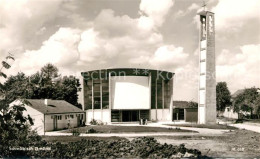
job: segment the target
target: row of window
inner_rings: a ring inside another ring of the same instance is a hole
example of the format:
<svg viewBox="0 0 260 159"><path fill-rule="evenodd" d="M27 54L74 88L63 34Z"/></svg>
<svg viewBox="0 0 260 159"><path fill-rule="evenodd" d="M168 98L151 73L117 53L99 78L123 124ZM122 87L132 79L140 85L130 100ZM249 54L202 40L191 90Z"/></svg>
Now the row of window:
<svg viewBox="0 0 260 159"><path fill-rule="evenodd" d="M94 105L94 109L101 109L101 105L103 110L104 109L108 109L109 107L109 81L107 80L101 80L97 79L99 80L89 80L85 81L86 87L84 87L86 93L84 98L86 99L85 101L86 109L92 109L92 98L94 99L93 103ZM169 108L170 106L170 101L172 93L172 89L173 85L171 80L163 81L165 80L152 80L151 102L151 107L152 109L156 109ZM93 98L92 96L93 93Z"/></svg>
<svg viewBox="0 0 260 159"><path fill-rule="evenodd" d="M107 80L103 80L99 79L97 80L91 80L85 81L86 87L83 88L87 89L85 91L86 93L84 98L85 98L86 109L92 109L92 98L95 100L93 102L94 104L94 109L101 109L102 106L102 109L108 109L109 107L109 81ZM92 93L93 93L93 97L92 97ZM93 87L93 91L92 89Z"/></svg>
<svg viewBox="0 0 260 159"><path fill-rule="evenodd" d="M57 120L62 120L62 116L64 115L53 115L52 114L51 119L57 118ZM74 117L74 115L72 114L67 114L69 115L65 115L65 119L73 119ZM83 119L83 114L76 114L76 117L80 117L80 119Z"/></svg>

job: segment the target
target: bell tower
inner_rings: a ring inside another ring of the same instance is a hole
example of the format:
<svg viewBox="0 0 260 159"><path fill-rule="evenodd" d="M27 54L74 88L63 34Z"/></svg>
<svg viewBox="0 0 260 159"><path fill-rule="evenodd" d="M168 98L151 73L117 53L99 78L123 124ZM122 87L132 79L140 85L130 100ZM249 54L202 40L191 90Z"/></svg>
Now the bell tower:
<svg viewBox="0 0 260 159"><path fill-rule="evenodd" d="M198 123L201 124L215 124L216 122L216 79L215 56L215 32L214 13L207 11L206 12L204 8L204 11L198 12L200 25L199 38L199 45L200 49L199 56L199 77L198 110Z"/></svg>

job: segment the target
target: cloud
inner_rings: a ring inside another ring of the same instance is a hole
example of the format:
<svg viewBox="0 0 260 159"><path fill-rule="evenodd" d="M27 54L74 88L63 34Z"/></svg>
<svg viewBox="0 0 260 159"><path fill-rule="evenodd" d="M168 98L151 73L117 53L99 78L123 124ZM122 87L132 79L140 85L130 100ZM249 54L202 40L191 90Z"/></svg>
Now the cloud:
<svg viewBox="0 0 260 159"><path fill-rule="evenodd" d="M233 92L237 89L240 88L249 87L253 86L260 87L260 54L259 55L260 49L260 44L254 45L256 44L253 44L249 45L244 45L240 47L241 52L235 54L230 52L229 50L222 50L221 54L218 56L217 61L217 65L216 69L217 73L217 80L220 81L227 81L228 84Z"/></svg>
<svg viewBox="0 0 260 159"><path fill-rule="evenodd" d="M198 5L199 4L193 3L188 7L188 11L190 12L194 10L197 10L202 7Z"/></svg>
<svg viewBox="0 0 260 159"><path fill-rule="evenodd" d="M170 9L174 4L175 3L171 0L164 0L160 1L156 0L142 0L139 7L141 12L141 14L143 14L147 15L147 17L151 18L156 26L161 26L163 23L165 19L165 17Z"/></svg>
<svg viewBox="0 0 260 159"><path fill-rule="evenodd" d="M5 0L0 0L0 13L1 17L0 26L0 35L1 39L0 40L1 46L0 51L5 51L11 49L15 49L22 46L26 43L29 42L32 36L36 36L35 35L39 29L43 27L42 25L48 21L49 21L56 17L54 16L58 9L61 3L61 0L49 1L39 1L17 0L11 0L13 1Z"/></svg>
<svg viewBox="0 0 260 159"><path fill-rule="evenodd" d="M50 37L47 41L44 41L40 49L36 50L26 50L21 59L17 59L15 62L15 66L13 67L18 67L22 68L26 71L24 72L28 72L32 73L37 67L39 69L47 63L52 63L56 65L57 66L67 66L72 64L78 60L79 58L79 54L77 50L77 47L80 40L80 37L79 30L75 29L67 28L60 28L57 32Z"/></svg>
<svg viewBox="0 0 260 159"><path fill-rule="evenodd" d="M175 19L180 18L187 15L188 14L195 10L195 11L199 9L200 7L198 4L194 3L192 3L189 7L184 10L179 10L174 16Z"/></svg>
<svg viewBox="0 0 260 159"><path fill-rule="evenodd" d="M137 20L135 19L133 19L126 15L120 16L116 16L113 10L109 9L105 9L101 11L95 19L94 21L94 25L95 29L99 31L105 36L113 37L118 36L123 36L135 33L136 26Z"/></svg>
<svg viewBox="0 0 260 159"><path fill-rule="evenodd" d="M244 0L219 0L218 5L211 10L215 13L215 17L216 29L221 30L233 30L238 31L239 28L247 24L249 20L250 20L254 19L259 21L260 19L260 9L259 11L260 5L260 1L258 0L242 1Z"/></svg>
<svg viewBox="0 0 260 159"><path fill-rule="evenodd" d="M188 55L188 54L183 52L183 48L181 47L176 47L173 45L168 45L166 46L162 46L157 49L150 61L151 64L154 65L162 67L165 67L167 65L175 66L179 66L185 63L183 62L187 59Z"/></svg>
<svg viewBox="0 0 260 159"><path fill-rule="evenodd" d="M80 60L87 62L97 62L97 63L106 61L107 59L115 56L118 52L119 46L114 45L113 40L106 40L106 39L99 36L99 32L93 30L95 29L92 28L85 31L81 34L81 40L78 46L78 48L80 55Z"/></svg>

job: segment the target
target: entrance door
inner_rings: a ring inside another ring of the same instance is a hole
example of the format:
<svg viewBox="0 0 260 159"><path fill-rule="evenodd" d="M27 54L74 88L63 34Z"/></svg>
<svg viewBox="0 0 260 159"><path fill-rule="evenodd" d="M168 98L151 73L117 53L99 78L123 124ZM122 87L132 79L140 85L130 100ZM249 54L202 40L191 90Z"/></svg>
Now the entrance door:
<svg viewBox="0 0 260 159"><path fill-rule="evenodd" d="M136 110L131 110L127 111L122 111L122 122L127 122L138 121L139 119L139 112Z"/></svg>
<svg viewBox="0 0 260 159"><path fill-rule="evenodd" d="M77 126L80 126L81 125L80 121L81 119L80 118L81 114L78 114L77 117Z"/></svg>
<svg viewBox="0 0 260 159"><path fill-rule="evenodd" d="M53 120L53 126L54 130L57 130L57 117L58 116L54 115Z"/></svg>
<svg viewBox="0 0 260 159"><path fill-rule="evenodd" d="M184 120L184 109L176 108L177 109L173 109L173 120Z"/></svg>

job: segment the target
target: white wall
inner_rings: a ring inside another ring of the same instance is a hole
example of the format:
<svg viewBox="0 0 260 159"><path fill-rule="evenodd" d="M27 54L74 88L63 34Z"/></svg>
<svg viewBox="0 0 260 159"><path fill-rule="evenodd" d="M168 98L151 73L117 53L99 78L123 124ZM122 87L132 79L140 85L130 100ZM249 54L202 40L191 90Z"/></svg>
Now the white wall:
<svg viewBox="0 0 260 159"><path fill-rule="evenodd" d="M199 104L205 104L205 90L200 90L199 93L199 100L200 98Z"/></svg>
<svg viewBox="0 0 260 159"><path fill-rule="evenodd" d="M39 135L43 135L44 131L44 117L43 113L40 112L35 109L28 106L25 106L26 110L26 111L23 112L23 115L26 115L24 116L31 115L29 116L33 119L34 125L31 126L32 130L36 130Z"/></svg>
<svg viewBox="0 0 260 159"><path fill-rule="evenodd" d="M238 113L234 112L233 113L233 109L229 107L228 107L227 107L226 107L224 112L223 115L223 116L227 118L238 119ZM228 109L228 108L229 108L229 112Z"/></svg>
<svg viewBox="0 0 260 159"><path fill-rule="evenodd" d="M201 62L200 65L200 73L206 73L206 62Z"/></svg>
<svg viewBox="0 0 260 159"><path fill-rule="evenodd" d="M111 89L112 105L112 109L140 109L150 109L150 104L149 77L139 76L112 76L110 80L111 82Z"/></svg>
<svg viewBox="0 0 260 159"><path fill-rule="evenodd" d="M45 131L53 131L54 129L54 119L51 117L57 116L61 116L61 120L58 120L57 118L57 128L58 130L68 128L68 124L69 124L71 128L78 127L78 123L76 114L83 114L83 120L84 118L84 113L69 113L67 114L51 114L45 115ZM70 118L70 117L66 119L65 116L66 115L73 115L73 118Z"/></svg>
<svg viewBox="0 0 260 159"><path fill-rule="evenodd" d="M156 121L171 121L171 113L170 109L156 109L158 110L154 109L152 109L150 110L151 114L151 120ZM156 112L157 110L157 114Z"/></svg>
<svg viewBox="0 0 260 159"><path fill-rule="evenodd" d="M99 110L94 110L92 113L92 110L86 110L86 123L88 123L94 119L98 121L101 121L106 123L110 123L111 121L111 116L110 109L105 109L101 110L101 109ZM94 118L93 116L94 114Z"/></svg>
<svg viewBox="0 0 260 159"><path fill-rule="evenodd" d="M206 86L206 75L200 75L200 88L205 88Z"/></svg>
<svg viewBox="0 0 260 159"><path fill-rule="evenodd" d="M202 40L204 41L201 41L201 48L206 48L206 40Z"/></svg>
<svg viewBox="0 0 260 159"><path fill-rule="evenodd" d="M201 60L205 60L206 58L206 50L202 50L204 51L201 51Z"/></svg>
<svg viewBox="0 0 260 159"><path fill-rule="evenodd" d="M205 124L205 107L199 107L198 110L198 115L199 121L198 119L199 124Z"/></svg>

